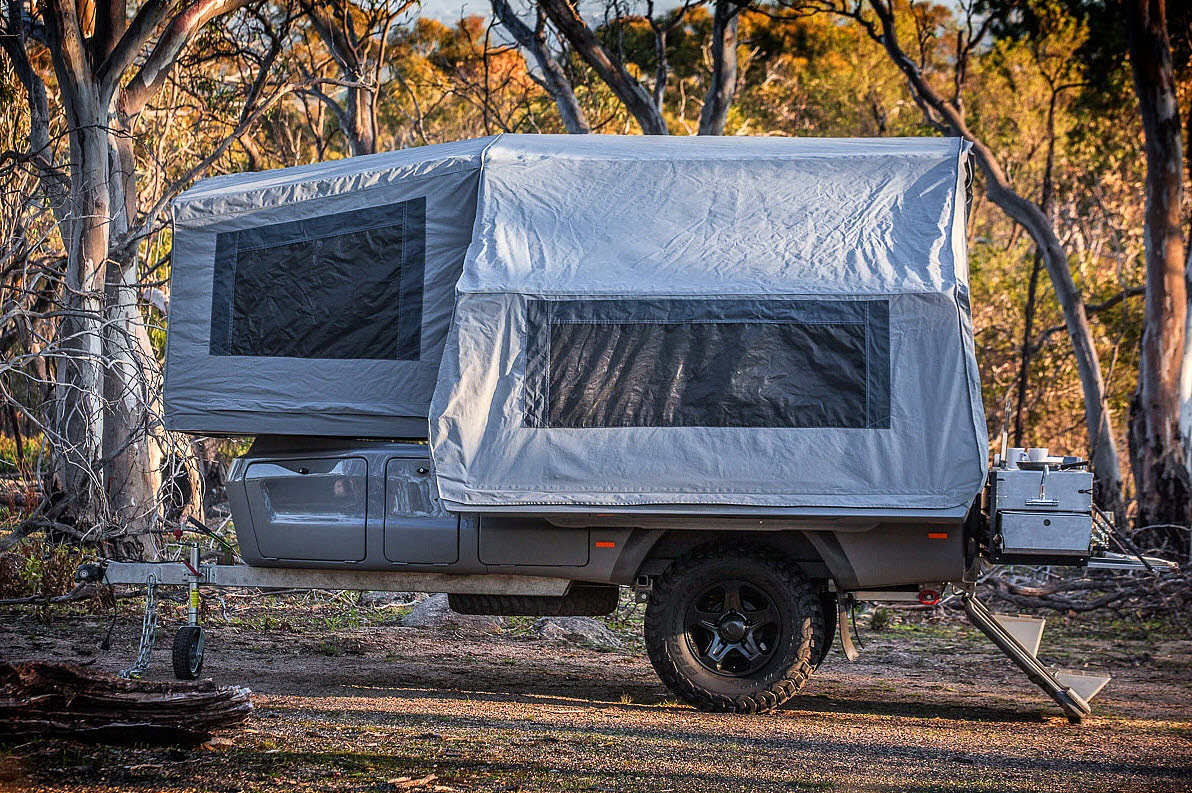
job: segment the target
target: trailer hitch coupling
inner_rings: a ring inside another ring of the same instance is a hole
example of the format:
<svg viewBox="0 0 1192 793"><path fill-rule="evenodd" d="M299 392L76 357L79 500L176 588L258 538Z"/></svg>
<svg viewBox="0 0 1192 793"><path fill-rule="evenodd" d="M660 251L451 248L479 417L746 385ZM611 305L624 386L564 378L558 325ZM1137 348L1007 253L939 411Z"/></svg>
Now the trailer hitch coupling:
<svg viewBox="0 0 1192 793"><path fill-rule="evenodd" d="M103 581L106 564L102 562L97 563L89 563L81 565L76 571L74 578L75 583L99 583Z"/></svg>

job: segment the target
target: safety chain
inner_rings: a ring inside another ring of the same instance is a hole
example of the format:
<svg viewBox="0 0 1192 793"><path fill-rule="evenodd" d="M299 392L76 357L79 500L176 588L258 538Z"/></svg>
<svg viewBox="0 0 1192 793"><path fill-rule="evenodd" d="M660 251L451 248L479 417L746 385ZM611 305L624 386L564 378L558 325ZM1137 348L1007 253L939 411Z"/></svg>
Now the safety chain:
<svg viewBox="0 0 1192 793"><path fill-rule="evenodd" d="M121 678L130 679L137 679L148 669L156 640L157 624L158 619L156 605L156 586L158 582L156 574L151 573L147 580L146 603L138 652L135 662L129 669L121 670L118 674Z"/></svg>

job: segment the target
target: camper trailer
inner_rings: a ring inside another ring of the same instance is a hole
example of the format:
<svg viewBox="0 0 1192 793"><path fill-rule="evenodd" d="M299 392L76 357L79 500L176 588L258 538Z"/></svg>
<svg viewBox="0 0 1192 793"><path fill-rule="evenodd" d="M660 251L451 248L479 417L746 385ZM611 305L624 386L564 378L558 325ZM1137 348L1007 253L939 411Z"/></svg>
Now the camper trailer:
<svg viewBox="0 0 1192 793"><path fill-rule="evenodd" d="M503 135L294 168L209 178L176 199L165 387L165 425L183 433L256 437L229 473L228 490L243 566L113 563L83 573L115 583L366 588L447 592L456 612L512 615L606 614L626 586L646 605L645 636L650 659L664 682L682 699L703 709L749 713L774 709L800 690L837 636L851 657L848 606L857 601L935 602L957 592L973 622L1077 720L1104 679L1049 669L1036 657L1041 620L1000 620L975 599L973 582L982 565L1000 563L1144 567L1161 563L1114 552L1092 504L1092 476L1083 460L1003 447L991 469L970 316L965 227L970 147L960 139L827 139ZM192 678L202 664L202 634L193 611L175 646L175 672Z"/></svg>

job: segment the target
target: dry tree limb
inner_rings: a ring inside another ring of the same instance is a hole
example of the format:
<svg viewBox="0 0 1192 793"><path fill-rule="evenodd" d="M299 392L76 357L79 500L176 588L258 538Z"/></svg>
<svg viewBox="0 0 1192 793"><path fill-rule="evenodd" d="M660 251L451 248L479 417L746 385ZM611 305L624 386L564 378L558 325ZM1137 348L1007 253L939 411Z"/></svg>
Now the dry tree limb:
<svg viewBox="0 0 1192 793"><path fill-rule="evenodd" d="M194 682L154 682L131 680L77 666L31 661L9 663L0 661L0 739L42 737L56 734L82 740L120 743L191 744L205 741L213 732L242 723L252 711L251 692L245 687L217 687L209 680Z"/></svg>
<svg viewBox="0 0 1192 793"><path fill-rule="evenodd" d="M1180 572L1166 572L1157 577L1135 573L1102 573L1086 572L1081 575L1041 578L1036 575L1028 576L1015 575L1012 571L1002 571L985 579L982 588L987 596L1027 609L1048 609L1064 612L1084 613L1106 608L1119 612L1140 615L1163 615L1189 628L1189 611L1192 606L1192 580Z"/></svg>
<svg viewBox="0 0 1192 793"><path fill-rule="evenodd" d="M0 552L6 551L15 546L35 531L37 527L28 522L24 522L7 534L0 538Z"/></svg>
<svg viewBox="0 0 1192 793"><path fill-rule="evenodd" d="M88 600L95 595L96 587L93 582L80 582L69 592L56 596L47 596L43 594L38 594L24 597L0 599L0 606L36 604L41 605L74 602Z"/></svg>

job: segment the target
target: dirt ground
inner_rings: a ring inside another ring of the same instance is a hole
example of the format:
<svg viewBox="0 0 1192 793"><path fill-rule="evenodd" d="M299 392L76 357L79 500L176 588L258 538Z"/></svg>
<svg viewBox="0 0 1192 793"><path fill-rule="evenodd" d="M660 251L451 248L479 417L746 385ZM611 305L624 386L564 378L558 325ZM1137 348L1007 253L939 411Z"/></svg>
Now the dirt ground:
<svg viewBox="0 0 1192 793"><path fill-rule="evenodd" d="M94 746L54 739L0 747L0 789L62 791L646 791L1192 791L1192 643L1186 635L1131 626L1051 621L1043 655L1064 665L1111 669L1116 678L1094 703L1098 717L1076 727L962 619L898 621L882 632L864 631L862 660L849 664L835 648L801 696L776 714L751 717L703 714L678 704L654 676L631 621L620 626L626 649L607 652L534 637L527 620L516 620L497 635L399 627L400 611L298 601L287 605L242 607L210 621L205 677L252 688L256 710L246 725L195 749ZM82 614L0 611L0 657L70 660L115 670L131 662L136 619L130 603L121 617L110 653L96 653L108 620ZM168 645L180 607L169 613L148 678L169 678Z"/></svg>

